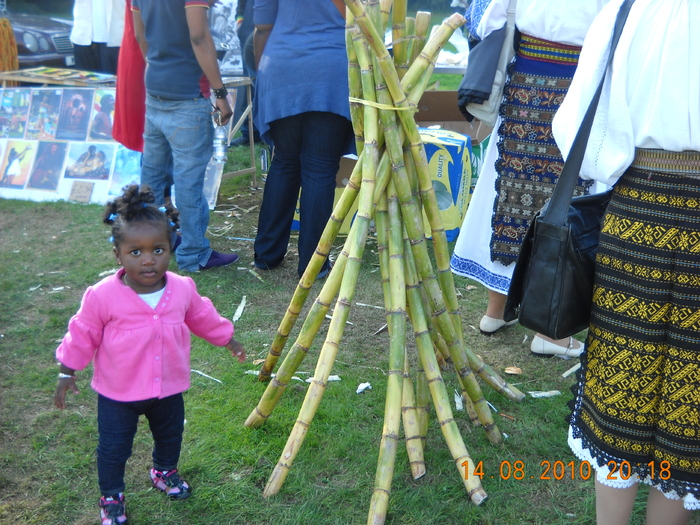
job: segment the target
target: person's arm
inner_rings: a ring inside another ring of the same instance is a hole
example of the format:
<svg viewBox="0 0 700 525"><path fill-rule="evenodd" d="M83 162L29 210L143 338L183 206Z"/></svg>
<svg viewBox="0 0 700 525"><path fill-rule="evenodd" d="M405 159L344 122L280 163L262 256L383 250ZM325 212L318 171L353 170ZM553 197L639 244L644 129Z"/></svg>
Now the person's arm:
<svg viewBox="0 0 700 525"><path fill-rule="evenodd" d="M209 30L207 12L206 7L193 6L186 8L186 15L192 47L198 62L203 72L207 78L212 89L216 90L224 87L220 72L216 54L215 46ZM216 98L216 106L221 112L221 117L220 124L225 125L230 119L233 112L228 102L227 98Z"/></svg>
<svg viewBox="0 0 700 525"><path fill-rule="evenodd" d="M147 55L148 50L148 46L147 42L145 38L145 29L141 15L140 11L136 10L132 10L132 15L134 30L134 35L138 43L143 55L145 60Z"/></svg>
<svg viewBox="0 0 700 525"><path fill-rule="evenodd" d="M344 20L345 18L346 10L346 6L343 0L332 0L334 4L340 13L343 18Z"/></svg>
<svg viewBox="0 0 700 525"><path fill-rule="evenodd" d="M246 354L244 349L240 342L233 338L232 337L230 341L225 346L231 353L233 357L234 357L241 363L245 362Z"/></svg>
<svg viewBox="0 0 700 525"><path fill-rule="evenodd" d="M267 41L274 24L266 24L264 25L255 25L253 40L255 63L255 69L258 70L259 64Z"/></svg>

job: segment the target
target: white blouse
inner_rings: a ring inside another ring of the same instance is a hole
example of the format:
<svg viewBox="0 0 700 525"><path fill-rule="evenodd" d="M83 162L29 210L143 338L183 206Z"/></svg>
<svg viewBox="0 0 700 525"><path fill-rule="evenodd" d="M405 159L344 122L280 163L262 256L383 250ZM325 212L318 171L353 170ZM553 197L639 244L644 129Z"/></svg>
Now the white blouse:
<svg viewBox="0 0 700 525"><path fill-rule="evenodd" d="M581 46L583 42L589 27L601 8L611 0L517 0L516 15L516 27L522 32L534 37L565 44ZM510 0L492 0L484 12L483 18L477 29L477 36L482 39L494 30L501 28L505 23Z"/></svg>
<svg viewBox="0 0 700 525"><path fill-rule="evenodd" d="M633 162L635 148L653 148L671 151L700 150L700 30L700 0L635 0L613 58L612 71L608 72L581 171L581 178L592 179L612 185ZM602 75L618 10L623 0L613 0L601 12L592 25L584 44L578 67L571 87L553 122L553 133L559 147L566 158L583 117Z"/></svg>

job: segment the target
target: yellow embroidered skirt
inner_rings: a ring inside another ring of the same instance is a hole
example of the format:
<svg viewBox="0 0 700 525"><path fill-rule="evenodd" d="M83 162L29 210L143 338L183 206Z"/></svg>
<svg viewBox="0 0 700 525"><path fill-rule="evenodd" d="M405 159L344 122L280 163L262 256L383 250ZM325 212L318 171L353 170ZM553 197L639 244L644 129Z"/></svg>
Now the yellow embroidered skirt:
<svg viewBox="0 0 700 525"><path fill-rule="evenodd" d="M700 152L671 153L658 150L637 150L635 162L617 183L604 221L597 258L592 317L571 419L569 444L580 459L589 459L598 470L598 479L609 486L623 487L627 480L640 480L656 486L672 498L683 498L687 508L700 508Z"/></svg>

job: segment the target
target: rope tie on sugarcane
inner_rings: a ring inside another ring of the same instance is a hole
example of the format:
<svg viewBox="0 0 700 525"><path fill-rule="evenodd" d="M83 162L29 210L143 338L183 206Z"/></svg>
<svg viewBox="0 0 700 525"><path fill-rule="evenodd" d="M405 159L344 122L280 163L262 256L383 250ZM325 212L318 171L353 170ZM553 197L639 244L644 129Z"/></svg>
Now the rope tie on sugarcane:
<svg viewBox="0 0 700 525"><path fill-rule="evenodd" d="M367 100L354 97L349 97L349 101L352 103L357 103L384 110L403 111L413 111L417 113L418 109L417 105L409 103L409 106L402 107L398 107L391 105L379 103L372 101Z"/></svg>

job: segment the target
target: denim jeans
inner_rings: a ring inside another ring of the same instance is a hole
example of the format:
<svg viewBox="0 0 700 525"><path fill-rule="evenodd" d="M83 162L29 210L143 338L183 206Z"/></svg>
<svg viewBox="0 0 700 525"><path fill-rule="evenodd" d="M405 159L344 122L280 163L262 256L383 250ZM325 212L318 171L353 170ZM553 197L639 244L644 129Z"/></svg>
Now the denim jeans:
<svg viewBox="0 0 700 525"><path fill-rule="evenodd" d="M183 394L177 394L163 399L152 399L134 402L118 402L98 394L98 426L99 438L97 450L97 460L99 487L104 496L114 495L125 490L124 477L125 465L132 452L133 441L137 428L139 416L144 414L149 422L150 429L154 440L154 447L152 455L154 468L161 470L176 469L180 454L185 415Z"/></svg>
<svg viewBox="0 0 700 525"><path fill-rule="evenodd" d="M203 191L206 168L212 155L213 131L210 100L202 97L186 100L167 100L148 95L146 103L146 117L144 137L144 149L141 182L149 185L155 194L157 204L163 204L165 188L168 184L167 166L172 156L172 173L175 190L175 201L180 214L180 227L182 242L176 251L176 260L180 270L195 271L207 263L212 251L205 235L209 221L209 209Z"/></svg>
<svg viewBox="0 0 700 525"><path fill-rule="evenodd" d="M265 186L254 247L256 267L273 268L281 263L286 253L298 195L301 187L300 211L299 254L298 274L303 273L315 250L332 211L339 162L348 144L352 129L350 121L342 116L328 112L307 112L273 121L270 125L270 136L274 145L274 153Z"/></svg>

